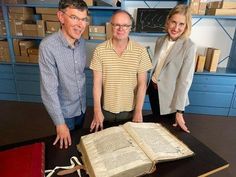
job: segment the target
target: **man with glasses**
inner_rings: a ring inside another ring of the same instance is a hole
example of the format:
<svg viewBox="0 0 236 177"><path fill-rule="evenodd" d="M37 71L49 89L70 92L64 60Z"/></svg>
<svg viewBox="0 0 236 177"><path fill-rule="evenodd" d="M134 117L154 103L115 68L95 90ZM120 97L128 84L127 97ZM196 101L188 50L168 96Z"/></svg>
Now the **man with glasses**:
<svg viewBox="0 0 236 177"><path fill-rule="evenodd" d="M56 13L61 24L61 29L57 32L43 39L40 44L39 51L39 64L41 80L40 84L42 100L46 108L56 127L57 136L53 144L57 144L58 141L61 148L68 148L71 144L70 130L72 130L83 125L86 108L86 90L84 69L86 65L86 57L85 42L81 37L81 36L85 29L88 21L88 8L85 2L81 0L60 0L59 5L59 11Z"/></svg>
<svg viewBox="0 0 236 177"><path fill-rule="evenodd" d="M121 10L117 10L113 15L111 19L112 31L112 38L97 46L94 52L90 67L93 71L93 87L94 109L94 116L90 127L91 131L101 129L103 129L103 120L115 123L122 123L126 121L143 122L142 111L146 90L147 71L151 68L151 62L148 54L146 48L141 46L137 43L129 39L129 34L132 27L132 16L127 11Z"/></svg>

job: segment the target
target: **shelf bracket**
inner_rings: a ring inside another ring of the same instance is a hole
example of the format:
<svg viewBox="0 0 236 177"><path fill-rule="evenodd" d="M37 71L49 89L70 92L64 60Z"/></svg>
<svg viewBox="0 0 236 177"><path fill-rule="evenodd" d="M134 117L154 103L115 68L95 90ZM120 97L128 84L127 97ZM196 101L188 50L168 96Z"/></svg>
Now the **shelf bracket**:
<svg viewBox="0 0 236 177"><path fill-rule="evenodd" d="M218 19L215 19L219 25L220 25L223 30L224 30L225 34L227 34L227 35L231 40L232 42L233 40L233 39L224 27L220 22Z"/></svg>
<svg viewBox="0 0 236 177"><path fill-rule="evenodd" d="M157 6L160 2L159 0L156 4L157 5L155 5L152 7L146 2L148 1L143 1L148 8L152 8L156 8Z"/></svg>
<svg viewBox="0 0 236 177"><path fill-rule="evenodd" d="M223 62L227 59L231 57L228 56L224 58L219 61L218 64L219 64Z"/></svg>
<svg viewBox="0 0 236 177"><path fill-rule="evenodd" d="M199 18L193 25L192 23L192 28L194 26L201 21L202 18Z"/></svg>
<svg viewBox="0 0 236 177"><path fill-rule="evenodd" d="M226 29L225 28L216 17L215 19L216 21L223 30L228 37L229 37L232 42L233 40L233 39ZM199 23L202 19L200 16L199 19L192 24L192 27Z"/></svg>
<svg viewBox="0 0 236 177"><path fill-rule="evenodd" d="M151 8L147 2L145 0L144 2L148 8Z"/></svg>

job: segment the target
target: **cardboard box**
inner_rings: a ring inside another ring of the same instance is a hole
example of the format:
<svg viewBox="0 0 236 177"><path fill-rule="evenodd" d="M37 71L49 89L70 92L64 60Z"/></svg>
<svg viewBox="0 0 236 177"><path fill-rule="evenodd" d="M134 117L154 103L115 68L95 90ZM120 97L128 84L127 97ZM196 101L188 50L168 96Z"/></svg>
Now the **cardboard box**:
<svg viewBox="0 0 236 177"><path fill-rule="evenodd" d="M236 7L236 2L230 1L217 1L213 2L209 2L207 5L208 8L213 8L218 9L222 8L227 9L235 9Z"/></svg>
<svg viewBox="0 0 236 177"><path fill-rule="evenodd" d="M14 13L9 13L9 19L12 20L20 20L24 21L29 20L33 21L34 20L34 16L32 14L28 14Z"/></svg>
<svg viewBox="0 0 236 177"><path fill-rule="evenodd" d="M7 4L24 4L27 2L24 0L5 0L3 1Z"/></svg>
<svg viewBox="0 0 236 177"><path fill-rule="evenodd" d="M0 39L0 47L5 48L9 48L8 42L6 41L1 41Z"/></svg>
<svg viewBox="0 0 236 177"><path fill-rule="evenodd" d="M205 15L207 3L205 2L201 2L199 3L198 14L201 15Z"/></svg>
<svg viewBox="0 0 236 177"><path fill-rule="evenodd" d="M19 56L20 54L21 56L20 49L20 45L19 44L21 40L19 39L13 39L13 44L14 54Z"/></svg>
<svg viewBox="0 0 236 177"><path fill-rule="evenodd" d="M45 37L45 30L46 32L45 27L45 21L43 20L37 20L37 32L39 37Z"/></svg>
<svg viewBox="0 0 236 177"><path fill-rule="evenodd" d="M37 28L36 30L23 30L23 36L37 37L38 35L37 31L38 32Z"/></svg>
<svg viewBox="0 0 236 177"><path fill-rule="evenodd" d="M91 40L106 40L105 26L89 26L89 36Z"/></svg>
<svg viewBox="0 0 236 177"><path fill-rule="evenodd" d="M61 25L60 26L60 22L46 21L46 31L53 32L51 33L58 31L59 30Z"/></svg>
<svg viewBox="0 0 236 177"><path fill-rule="evenodd" d="M28 54L31 55L38 55L39 54L39 50L38 47L32 47L28 48Z"/></svg>
<svg viewBox="0 0 236 177"><path fill-rule="evenodd" d="M9 49L4 48L0 48L0 61L4 62L8 62L9 64L10 60L10 56Z"/></svg>
<svg viewBox="0 0 236 177"><path fill-rule="evenodd" d="M15 56L16 63L17 62L23 63L21 62L25 63L29 63L30 57L28 56Z"/></svg>
<svg viewBox="0 0 236 177"><path fill-rule="evenodd" d="M16 36L23 36L23 24L29 23L29 21L17 20L10 20L9 23L10 21L10 25L11 35Z"/></svg>
<svg viewBox="0 0 236 177"><path fill-rule="evenodd" d="M0 35L2 36L6 36L7 35L6 30L6 28L0 28Z"/></svg>
<svg viewBox="0 0 236 177"><path fill-rule="evenodd" d="M89 26L89 33L104 33L105 35L105 26L91 26L93 25Z"/></svg>
<svg viewBox="0 0 236 177"><path fill-rule="evenodd" d="M191 10L191 14L198 14L199 8L200 0L191 0L190 5Z"/></svg>
<svg viewBox="0 0 236 177"><path fill-rule="evenodd" d="M112 36L112 27L111 23L107 22L106 25L106 39L110 39Z"/></svg>
<svg viewBox="0 0 236 177"><path fill-rule="evenodd" d="M204 69L206 69L208 71L212 72L216 72L218 64L218 63L220 56L220 51L221 53L220 49L210 48L208 48L207 51L206 59Z"/></svg>
<svg viewBox="0 0 236 177"><path fill-rule="evenodd" d="M85 40L89 40L89 26L87 25L82 35L82 36Z"/></svg>
<svg viewBox="0 0 236 177"><path fill-rule="evenodd" d="M42 20L49 21L55 21L59 22L59 20L57 16L58 15L52 15L48 14L50 15L46 14L42 14Z"/></svg>
<svg viewBox="0 0 236 177"><path fill-rule="evenodd" d="M206 15L219 15L232 16L236 15L236 9L206 9Z"/></svg>
<svg viewBox="0 0 236 177"><path fill-rule="evenodd" d="M32 14L30 15L34 14L34 9L29 7L9 7L8 10L9 8L9 13L14 14L12 13L16 13L19 14L17 13L28 14Z"/></svg>
<svg viewBox="0 0 236 177"><path fill-rule="evenodd" d="M200 54L197 58L196 68L195 71L198 72L203 72L206 58L206 56L201 55Z"/></svg>
<svg viewBox="0 0 236 177"><path fill-rule="evenodd" d="M38 36L38 32L37 25L35 24L23 24L22 27L23 32L23 36L28 36L37 37Z"/></svg>
<svg viewBox="0 0 236 177"><path fill-rule="evenodd" d="M46 8L36 7L36 13L39 14L47 14L56 15L58 10L57 8Z"/></svg>
<svg viewBox="0 0 236 177"><path fill-rule="evenodd" d="M93 40L106 40L106 36L90 36L90 39Z"/></svg>
<svg viewBox="0 0 236 177"><path fill-rule="evenodd" d="M31 40L27 41L20 41L19 46L20 44L20 48L21 56L29 56L28 52L28 48L35 46L35 42L33 41L29 41Z"/></svg>
<svg viewBox="0 0 236 177"><path fill-rule="evenodd" d="M8 33L6 33L6 29L5 22L2 20L0 20L0 35L4 36Z"/></svg>
<svg viewBox="0 0 236 177"><path fill-rule="evenodd" d="M59 4L59 0L26 0L27 4L38 5L52 4L57 5Z"/></svg>
<svg viewBox="0 0 236 177"><path fill-rule="evenodd" d="M3 26L5 26L5 22L2 18L0 21L0 25Z"/></svg>
<svg viewBox="0 0 236 177"><path fill-rule="evenodd" d="M38 57L38 55L34 55L30 54L29 57L29 61L30 63L34 63L37 64L38 62L39 55Z"/></svg>
<svg viewBox="0 0 236 177"><path fill-rule="evenodd" d="M22 24L22 29L25 30L37 30L37 24Z"/></svg>
<svg viewBox="0 0 236 177"><path fill-rule="evenodd" d="M0 41L0 61L5 62L10 62L10 55L8 43L7 41Z"/></svg>
<svg viewBox="0 0 236 177"><path fill-rule="evenodd" d="M221 8L228 9L234 8L235 10L236 6L236 2L234 1L222 1L221 4Z"/></svg>

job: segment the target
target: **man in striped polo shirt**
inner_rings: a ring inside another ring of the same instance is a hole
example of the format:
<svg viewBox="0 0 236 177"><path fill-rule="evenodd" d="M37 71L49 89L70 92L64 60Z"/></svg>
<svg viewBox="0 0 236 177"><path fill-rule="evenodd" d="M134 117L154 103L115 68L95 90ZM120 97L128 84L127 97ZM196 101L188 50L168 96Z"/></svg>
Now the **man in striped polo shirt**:
<svg viewBox="0 0 236 177"><path fill-rule="evenodd" d="M90 127L91 131L101 129L103 129L103 120L117 123L126 121L141 122L143 121L142 112L146 89L147 71L152 67L150 59L146 49L137 43L129 39L129 34L133 25L133 20L131 15L127 11L121 10L117 10L113 15L111 19L112 31L112 38L97 46L94 52L90 67L93 71L93 87L94 109L94 116Z"/></svg>
<svg viewBox="0 0 236 177"><path fill-rule="evenodd" d="M59 143L61 148L65 147L66 148L71 145L71 141L70 130L74 130L75 126L81 127L83 123L86 107L86 96L85 75L84 70L86 63L86 57L85 40L81 39L81 35L85 29L88 21L88 8L85 2L81 0L60 0L59 5L59 11L56 13L61 24L61 29L57 32L43 39L40 44L39 53L39 62L41 81L40 83L42 100L56 127L57 136L53 144Z"/></svg>

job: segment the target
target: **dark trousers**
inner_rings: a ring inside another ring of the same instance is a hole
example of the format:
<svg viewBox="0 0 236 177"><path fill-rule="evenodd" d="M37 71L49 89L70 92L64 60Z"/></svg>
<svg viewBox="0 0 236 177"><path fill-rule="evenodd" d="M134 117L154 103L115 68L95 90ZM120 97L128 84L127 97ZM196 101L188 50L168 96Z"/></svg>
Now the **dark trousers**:
<svg viewBox="0 0 236 177"><path fill-rule="evenodd" d="M104 121L104 127L115 126L126 123L126 122L131 121L132 121L133 115L133 111L126 111L118 113L114 113L107 111L103 109Z"/></svg>
<svg viewBox="0 0 236 177"><path fill-rule="evenodd" d="M85 117L85 113L81 112L81 115L75 117L69 118L65 118L65 122L69 129L70 130L78 129L83 127L83 125Z"/></svg>
<svg viewBox="0 0 236 177"><path fill-rule="evenodd" d="M151 107L152 112L154 117L154 121L157 122L167 122L171 123L171 124L175 122L175 116L176 114L174 113L163 115L160 114L160 105L159 101L158 86L151 80L148 87L147 92L149 96L149 99Z"/></svg>

